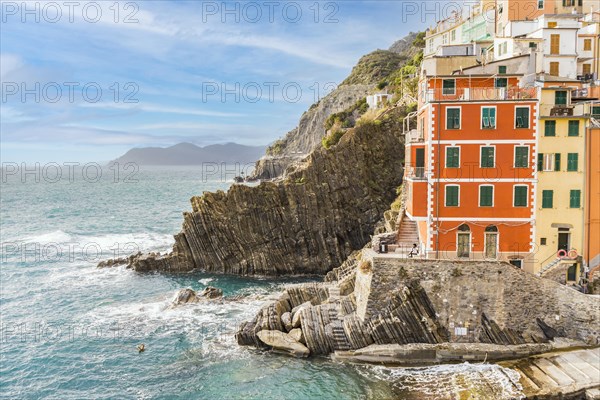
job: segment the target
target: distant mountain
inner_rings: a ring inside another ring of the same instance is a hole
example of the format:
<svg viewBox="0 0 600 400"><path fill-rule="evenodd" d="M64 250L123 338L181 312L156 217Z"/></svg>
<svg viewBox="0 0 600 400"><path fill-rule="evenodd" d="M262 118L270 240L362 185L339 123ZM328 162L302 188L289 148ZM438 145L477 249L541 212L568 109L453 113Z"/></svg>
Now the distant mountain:
<svg viewBox="0 0 600 400"><path fill-rule="evenodd" d="M110 164L115 162L122 163L133 162L139 165L160 165L164 166L175 165L199 165L210 162L223 163L252 163L259 159L264 153L266 146L249 146L233 143L209 145L204 147L200 147L190 143L180 143L173 146L165 148L154 147L138 148L133 148L120 157L110 162Z"/></svg>

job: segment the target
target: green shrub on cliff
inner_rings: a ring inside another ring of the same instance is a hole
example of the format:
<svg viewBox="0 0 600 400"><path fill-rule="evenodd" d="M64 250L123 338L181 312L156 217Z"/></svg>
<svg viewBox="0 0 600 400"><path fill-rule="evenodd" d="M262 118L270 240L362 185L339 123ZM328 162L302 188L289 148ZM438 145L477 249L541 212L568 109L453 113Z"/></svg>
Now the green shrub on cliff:
<svg viewBox="0 0 600 400"><path fill-rule="evenodd" d="M332 114L326 119L325 124L325 129L330 130L335 124L339 122L340 126L344 128L348 128L353 127L357 119L361 117L369 108L365 98L362 98L354 104L348 108L340 112Z"/></svg>
<svg viewBox="0 0 600 400"><path fill-rule="evenodd" d="M283 150L284 149L286 144L284 140L283 139L279 139L276 141L270 146L266 149L266 154L272 156L276 156L282 154Z"/></svg>
<svg viewBox="0 0 600 400"><path fill-rule="evenodd" d="M328 149L333 146L337 144L341 138L345 133L345 131L341 129L336 129L322 139L322 144L324 148Z"/></svg>

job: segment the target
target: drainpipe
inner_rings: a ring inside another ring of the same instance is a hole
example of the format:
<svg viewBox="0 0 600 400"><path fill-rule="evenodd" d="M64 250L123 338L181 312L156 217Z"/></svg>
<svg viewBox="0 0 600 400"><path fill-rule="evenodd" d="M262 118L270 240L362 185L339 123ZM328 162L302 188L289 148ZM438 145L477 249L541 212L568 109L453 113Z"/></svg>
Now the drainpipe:
<svg viewBox="0 0 600 400"><path fill-rule="evenodd" d="M437 151L438 157L436 169L437 170L436 175L436 189L437 193L436 198L436 259L439 259L439 249L440 245L439 230L439 221L440 185L441 144L440 141L440 127L442 119L441 118L441 103L438 97L437 108L438 119L437 128Z"/></svg>

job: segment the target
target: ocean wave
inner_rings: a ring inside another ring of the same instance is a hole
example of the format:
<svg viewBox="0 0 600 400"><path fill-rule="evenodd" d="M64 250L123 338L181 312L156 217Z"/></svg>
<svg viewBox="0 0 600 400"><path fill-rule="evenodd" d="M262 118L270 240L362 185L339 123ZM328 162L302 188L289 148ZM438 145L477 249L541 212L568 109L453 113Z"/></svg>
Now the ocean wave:
<svg viewBox="0 0 600 400"><path fill-rule="evenodd" d="M392 383L396 390L403 392L410 393L419 398L428 399L447 399L462 398L464 394L469 394L469 398L496 400L509 399L524 399L519 382L519 375L516 371L493 364L471 364L466 362L461 364L450 364L415 368L372 366L359 366L358 370L361 375L371 379L383 380Z"/></svg>
<svg viewBox="0 0 600 400"><path fill-rule="evenodd" d="M68 243L73 241L73 236L61 230L55 230L55 231L24 237L20 239L15 240L16 242L35 243L44 244L57 243L59 244L64 243Z"/></svg>

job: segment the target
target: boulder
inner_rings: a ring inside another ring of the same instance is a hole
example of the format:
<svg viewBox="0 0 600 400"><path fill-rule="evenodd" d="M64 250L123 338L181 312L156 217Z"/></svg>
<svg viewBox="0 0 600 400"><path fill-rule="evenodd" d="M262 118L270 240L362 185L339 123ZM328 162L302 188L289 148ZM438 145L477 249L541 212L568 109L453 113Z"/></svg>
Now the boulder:
<svg viewBox="0 0 600 400"><path fill-rule="evenodd" d="M292 319L291 314L290 312L286 312L282 314L281 319L282 322L286 331L289 332L292 330Z"/></svg>
<svg viewBox="0 0 600 400"><path fill-rule="evenodd" d="M265 344L271 347L274 351L295 356L296 357L308 357L310 353L309 349L286 333L278 331L268 330L264 330L257 333L258 338Z"/></svg>
<svg viewBox="0 0 600 400"><path fill-rule="evenodd" d="M294 328L296 329L293 329L287 334L295 340L303 344L305 344L305 342L302 330L298 328Z"/></svg>
<svg viewBox="0 0 600 400"><path fill-rule="evenodd" d="M200 294L199 296L202 297L210 299L214 299L219 298L223 296L223 291L220 289L211 286L207 286Z"/></svg>

